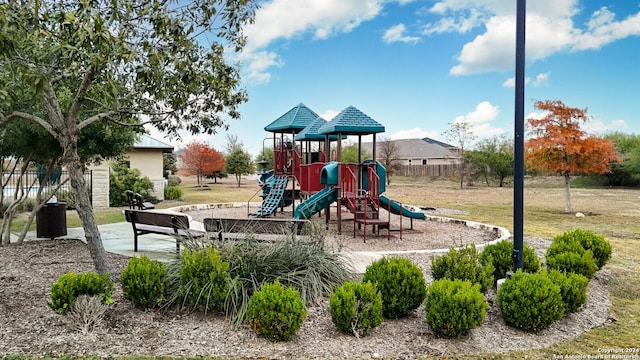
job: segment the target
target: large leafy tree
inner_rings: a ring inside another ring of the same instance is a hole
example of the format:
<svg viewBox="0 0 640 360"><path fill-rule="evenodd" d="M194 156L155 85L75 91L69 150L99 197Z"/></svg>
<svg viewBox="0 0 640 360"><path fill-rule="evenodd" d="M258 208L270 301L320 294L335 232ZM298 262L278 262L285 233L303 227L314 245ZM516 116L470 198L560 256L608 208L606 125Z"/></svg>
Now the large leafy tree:
<svg viewBox="0 0 640 360"><path fill-rule="evenodd" d="M212 134L229 119L239 118L238 106L247 99L245 91L239 89L239 72L236 66L228 65L224 58L224 47L240 50L244 44L241 28L254 17L255 3L251 0L195 0L186 2L133 0L55 1L27 0L9 0L0 4L0 79L4 80L0 93L0 125L12 121L29 121L37 124L47 131L60 145L62 162L69 172L71 184L76 194L77 211L82 222L89 249L97 271L107 273L111 271L93 214L83 175L84 164L80 155L79 140L83 131L94 123L106 121L123 125L142 125L141 118L170 135L176 135L181 129Z"/></svg>
<svg viewBox="0 0 640 360"><path fill-rule="evenodd" d="M627 134L619 132L615 132L606 135L605 138L614 143L616 151L622 159L622 162L612 164L611 174L607 174L609 185L618 186L636 186L640 185L640 135L632 134Z"/></svg>
<svg viewBox="0 0 640 360"><path fill-rule="evenodd" d="M476 145L473 151L468 152L465 161L475 166L476 172L476 176L483 177L488 187L493 179L497 182L499 187L503 187L506 179L513 176L514 155L512 141L508 139L494 136L480 141Z"/></svg>
<svg viewBox="0 0 640 360"><path fill-rule="evenodd" d="M194 141L188 144L184 150L184 153L180 157L182 164L180 169L189 175L197 175L197 182L200 187L205 177L211 175L224 169L225 163L225 157L218 151L202 143Z"/></svg>
<svg viewBox="0 0 640 360"><path fill-rule="evenodd" d="M614 150L614 144L610 141L590 135L581 129L581 125L588 121L587 109L569 107L559 100L535 101L535 108L546 113L541 119L531 118L527 120L531 137L525 144L525 159L527 166L531 169L560 174L564 177L565 191L565 213L571 213L570 176L577 174L596 173L600 174L610 172L612 163L621 161Z"/></svg>

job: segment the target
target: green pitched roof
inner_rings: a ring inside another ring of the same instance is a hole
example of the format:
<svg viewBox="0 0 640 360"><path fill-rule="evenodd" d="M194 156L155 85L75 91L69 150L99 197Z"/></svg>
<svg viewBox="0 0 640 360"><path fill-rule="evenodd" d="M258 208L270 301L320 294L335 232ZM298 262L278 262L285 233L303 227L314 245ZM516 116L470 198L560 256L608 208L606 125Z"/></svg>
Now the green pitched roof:
<svg viewBox="0 0 640 360"><path fill-rule="evenodd" d="M348 106L330 121L326 124L320 127L318 131L321 134L335 134L339 133L351 135L370 134L385 132L384 126L380 124L353 106Z"/></svg>
<svg viewBox="0 0 640 360"><path fill-rule="evenodd" d="M304 128L301 132L294 136L294 140L297 141L312 140L321 141L325 141L325 135L318 132L319 128L328 122L322 117L318 117ZM334 141L338 139L338 135L330 135L329 138L330 141ZM342 138L346 138L345 134Z"/></svg>
<svg viewBox="0 0 640 360"><path fill-rule="evenodd" d="M309 124L319 116L316 113L301 103L296 106L265 127L264 130L270 132L292 132L296 133L304 129Z"/></svg>

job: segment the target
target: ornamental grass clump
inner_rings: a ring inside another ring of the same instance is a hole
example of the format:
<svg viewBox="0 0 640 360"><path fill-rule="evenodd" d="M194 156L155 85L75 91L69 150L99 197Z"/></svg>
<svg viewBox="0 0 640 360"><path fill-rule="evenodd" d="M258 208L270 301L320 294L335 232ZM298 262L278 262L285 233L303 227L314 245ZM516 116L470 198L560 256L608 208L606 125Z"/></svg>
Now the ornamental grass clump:
<svg viewBox="0 0 640 360"><path fill-rule="evenodd" d="M382 297L375 285L370 282L346 282L331 294L329 308L332 321L337 328L342 332L353 335L358 338L362 336L368 336L372 329L383 322L382 309Z"/></svg>
<svg viewBox="0 0 640 360"><path fill-rule="evenodd" d="M587 295L586 291L589 281L587 278L579 274L573 273L564 273L557 270L551 270L546 273L553 283L559 286L563 302L565 306L565 312L577 312L586 302Z"/></svg>
<svg viewBox="0 0 640 360"><path fill-rule="evenodd" d="M426 295L426 285L424 277L420 268L408 259L404 258L393 257L391 258L382 258L372 263L366 269L362 281L366 282L368 281L376 285L382 296L383 306L383 316L386 318L400 318L405 316L412 310L416 309L422 302Z"/></svg>
<svg viewBox="0 0 640 360"><path fill-rule="evenodd" d="M493 284L494 278L494 272L493 259L489 256L485 257L486 264L482 263L474 244L457 250L452 247L447 254L432 258L431 272L435 280L446 278L452 280L466 280L480 285L480 289L483 293Z"/></svg>
<svg viewBox="0 0 640 360"><path fill-rule="evenodd" d="M65 314L75 302L80 295L99 296L103 304L109 304L113 301L111 295L114 284L110 279L108 274L101 275L94 272L90 272L82 274L76 274L71 271L59 277L57 281L52 284L51 289L51 300L48 304L54 311L61 314Z"/></svg>
<svg viewBox="0 0 640 360"><path fill-rule="evenodd" d="M505 240L492 244L486 245L480 254L480 260L483 265L492 264L494 268L493 276L494 278L494 284L499 279L505 278L507 272L513 270L513 243L510 241ZM541 262L533 249L525 244L523 253L524 271L528 273L537 273L541 267Z"/></svg>
<svg viewBox="0 0 640 360"><path fill-rule="evenodd" d="M481 324L487 313L488 305L480 288L480 284L473 284L469 281L442 279L433 282L427 289L427 294L425 302L426 322L437 335L443 337L452 338L467 334L472 329Z"/></svg>
<svg viewBox="0 0 640 360"><path fill-rule="evenodd" d="M249 301L247 309L247 319L251 327L257 334L266 338L271 341L288 341L299 329L307 314L304 303L301 299L298 291L292 287L285 288L277 279L274 283L264 283L259 290L252 295Z"/></svg>
<svg viewBox="0 0 640 360"><path fill-rule="evenodd" d="M510 326L527 331L536 332L548 328L551 324L564 316L565 310L560 288L549 279L546 274L539 273L535 274L528 274L519 270L502 284L497 293L497 301L504 321Z"/></svg>
<svg viewBox="0 0 640 360"><path fill-rule="evenodd" d="M143 255L139 257L132 257L129 261L127 266L123 271L120 277L124 297L132 302L138 307L144 309L154 308L161 305L164 299L167 276L166 264L150 259L147 256Z"/></svg>

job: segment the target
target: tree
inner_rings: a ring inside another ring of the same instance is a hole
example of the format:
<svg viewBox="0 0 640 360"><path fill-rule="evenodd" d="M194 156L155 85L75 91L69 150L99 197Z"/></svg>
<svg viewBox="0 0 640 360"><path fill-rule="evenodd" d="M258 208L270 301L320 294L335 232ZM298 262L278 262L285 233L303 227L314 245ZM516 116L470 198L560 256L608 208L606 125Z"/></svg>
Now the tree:
<svg viewBox="0 0 640 360"><path fill-rule="evenodd" d="M444 132L444 136L449 140L453 142L457 145L457 150L460 157L459 171L460 181L460 189L463 189L464 180L466 173L466 166L465 155L466 149L469 145L469 142L473 141L476 137L473 132L472 127L468 122L462 121L457 121L449 124L450 128Z"/></svg>
<svg viewBox="0 0 640 360"><path fill-rule="evenodd" d="M144 124L140 116L145 115L146 122L171 135L177 136L178 130L185 129L193 133L214 133L217 128L226 126L223 118L239 119L238 105L247 100L245 90L239 90L239 70L224 61L224 47L241 50L245 43L241 28L254 17L255 1L196 0L177 5L173 2L151 2L144 0L132 0L125 3L105 0L87 1L68 0L45 2L38 0L10 1L0 4L0 78L4 86L0 90L0 125L17 120L33 122L45 129L59 144L62 151L61 162L68 169L71 185L75 192L78 214L82 222L88 247L97 271L104 274L111 271L92 210L83 174L85 165L80 157L79 142L82 133L93 123L108 121L125 126ZM205 47L201 35L213 33L218 40Z"/></svg>
<svg viewBox="0 0 640 360"><path fill-rule="evenodd" d="M632 134L627 134L619 132L614 132L605 136L605 138L613 143L617 153L621 156L622 162L612 164L611 172L607 176L609 185L614 186L636 186L640 185L640 135Z"/></svg>
<svg viewBox="0 0 640 360"><path fill-rule="evenodd" d="M238 187L242 186L241 185L241 176L246 175L252 173L254 169L250 154L245 151L242 146L235 146L231 151L226 160L226 164L225 168L227 173L235 175Z"/></svg>
<svg viewBox="0 0 640 360"><path fill-rule="evenodd" d="M399 159L399 149L396 143L388 137L384 137L378 144L378 148L380 156L379 159L381 159L383 164L387 170L387 185L391 184L390 183L390 179L394 172L395 168L394 162Z"/></svg>
<svg viewBox="0 0 640 360"><path fill-rule="evenodd" d="M163 156L163 171L166 177L167 175L171 175L175 174L178 170L177 165L177 156L173 153L164 153Z"/></svg>
<svg viewBox="0 0 640 360"><path fill-rule="evenodd" d="M581 129L581 125L589 120L586 109L572 108L558 100L535 101L535 108L543 111L547 114L541 119L531 118L527 120L531 137L525 144L525 159L527 166L531 169L561 174L564 178L565 190L565 213L571 213L570 178L573 174L595 173L601 174L611 171L611 162L619 162L620 158L615 153L613 143L608 140L589 135Z"/></svg>
<svg viewBox="0 0 640 360"><path fill-rule="evenodd" d="M225 168L225 158L221 153L210 147L200 142L190 142L184 150L184 154L180 155L180 158L182 162L182 170L189 175L197 175L197 184L201 187L205 177L220 171Z"/></svg>
<svg viewBox="0 0 640 360"><path fill-rule="evenodd" d="M349 163L357 163L359 160L362 161L372 156L363 148L361 148L360 155L358 155L358 146L359 145L355 144L345 146L341 150L341 161Z"/></svg>
<svg viewBox="0 0 640 360"><path fill-rule="evenodd" d="M514 154L512 141L506 138L492 137L479 142L473 151L468 152L465 161L470 164L474 165L477 170L475 175L484 178L488 187L490 184L490 180L496 180L499 187L503 187L505 180L513 175Z"/></svg>
<svg viewBox="0 0 640 360"><path fill-rule="evenodd" d="M267 161L264 165L264 169L265 171L273 169L274 159L274 152L272 147L267 147L263 149L262 149L260 153L256 156L255 161L257 164L263 161Z"/></svg>

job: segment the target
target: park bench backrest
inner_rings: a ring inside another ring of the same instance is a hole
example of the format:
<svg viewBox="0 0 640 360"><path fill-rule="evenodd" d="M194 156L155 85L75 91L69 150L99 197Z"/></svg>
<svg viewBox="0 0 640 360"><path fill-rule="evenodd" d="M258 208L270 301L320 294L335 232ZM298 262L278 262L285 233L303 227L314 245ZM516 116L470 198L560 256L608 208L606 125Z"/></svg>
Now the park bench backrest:
<svg viewBox="0 0 640 360"><path fill-rule="evenodd" d="M188 217L184 215L165 213L161 213L145 211L135 211L125 210L125 215L128 222L133 222L137 224L141 224L180 229L189 229L189 222Z"/></svg>

